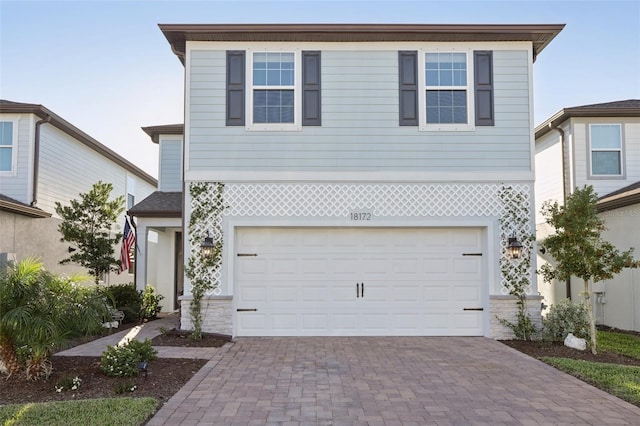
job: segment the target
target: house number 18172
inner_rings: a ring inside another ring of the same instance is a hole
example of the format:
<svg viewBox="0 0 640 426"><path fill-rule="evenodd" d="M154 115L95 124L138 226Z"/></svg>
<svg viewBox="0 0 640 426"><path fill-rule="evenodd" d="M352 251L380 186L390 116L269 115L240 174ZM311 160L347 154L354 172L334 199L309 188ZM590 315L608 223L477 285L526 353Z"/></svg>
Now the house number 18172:
<svg viewBox="0 0 640 426"><path fill-rule="evenodd" d="M350 219L353 221L370 221L373 215L369 212L351 212L350 215Z"/></svg>

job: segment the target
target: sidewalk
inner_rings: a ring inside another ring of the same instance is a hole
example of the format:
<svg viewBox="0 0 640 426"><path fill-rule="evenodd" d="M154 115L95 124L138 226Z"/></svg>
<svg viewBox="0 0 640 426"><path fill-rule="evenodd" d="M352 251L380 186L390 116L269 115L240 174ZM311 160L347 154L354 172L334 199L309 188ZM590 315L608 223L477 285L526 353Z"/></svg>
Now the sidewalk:
<svg viewBox="0 0 640 426"><path fill-rule="evenodd" d="M169 330L178 326L180 317L176 314L169 314L164 317L134 327L130 329L124 330L57 353L54 355L63 356L101 356L108 346L114 346L121 342L123 342L133 339L143 341L147 338L151 340L155 337L161 334L163 329ZM167 347L155 346L159 358L181 358L204 359L211 359L219 348L199 348L177 347Z"/></svg>

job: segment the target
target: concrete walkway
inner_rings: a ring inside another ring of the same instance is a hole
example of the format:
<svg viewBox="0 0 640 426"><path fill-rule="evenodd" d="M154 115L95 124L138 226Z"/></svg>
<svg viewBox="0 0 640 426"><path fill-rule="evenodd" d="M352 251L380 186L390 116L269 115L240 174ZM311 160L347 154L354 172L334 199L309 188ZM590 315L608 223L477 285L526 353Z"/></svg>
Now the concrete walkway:
<svg viewBox="0 0 640 426"><path fill-rule="evenodd" d="M233 344L218 348L209 362L159 410L147 425L405 425L552 425L569 424L592 425L640 425L640 409L496 341L484 338L428 337L387 337L321 338L240 338Z"/></svg>
<svg viewBox="0 0 640 426"><path fill-rule="evenodd" d="M162 330L176 328L179 323L179 316L176 314L170 314L155 320L123 331L115 332L112 334L72 348L56 353L56 355L67 356L101 356L108 346L114 346L121 342L133 339L143 341L147 338L152 339L161 334ZM218 348L190 348L153 346L158 352L158 357L163 358L180 358L203 359L210 359L219 351Z"/></svg>

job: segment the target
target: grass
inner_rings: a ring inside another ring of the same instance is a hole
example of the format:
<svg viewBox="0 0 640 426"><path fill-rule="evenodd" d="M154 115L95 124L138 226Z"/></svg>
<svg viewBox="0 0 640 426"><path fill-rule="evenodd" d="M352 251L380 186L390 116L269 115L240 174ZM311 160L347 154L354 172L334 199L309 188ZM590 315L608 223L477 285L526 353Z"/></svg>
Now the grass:
<svg viewBox="0 0 640 426"><path fill-rule="evenodd" d="M154 398L104 398L97 399L40 403L19 404L0 406L0 424L7 426L17 426L22 425L37 426L41 425L45 426L90 425L102 426L141 425L155 413L158 403Z"/></svg>
<svg viewBox="0 0 640 426"><path fill-rule="evenodd" d="M597 351L603 350L620 354L635 358L640 360L640 336L622 333L606 331L597 331Z"/></svg>
<svg viewBox="0 0 640 426"><path fill-rule="evenodd" d="M543 361L596 387L640 407L640 367L592 362L562 358L544 357ZM598 331L597 338L598 351L606 351L624 355L635 358L640 359L640 336L608 331Z"/></svg>
<svg viewBox="0 0 640 426"><path fill-rule="evenodd" d="M637 406L640 406L640 367L592 362L562 358L558 358L544 357L543 361L586 382L591 384L598 388L627 401Z"/></svg>

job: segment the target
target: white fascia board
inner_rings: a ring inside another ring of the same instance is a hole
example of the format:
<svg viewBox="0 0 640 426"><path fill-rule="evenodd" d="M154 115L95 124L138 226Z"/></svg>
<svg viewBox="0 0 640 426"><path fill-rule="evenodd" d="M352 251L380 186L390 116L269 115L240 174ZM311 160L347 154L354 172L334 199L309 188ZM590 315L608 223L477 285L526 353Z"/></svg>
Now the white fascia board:
<svg viewBox="0 0 640 426"><path fill-rule="evenodd" d="M522 182L529 183L534 181L534 174L532 170L514 172L487 172L473 171L461 173L457 172L380 172L376 171L366 172L358 171L328 172L297 171L185 171L185 181L240 182L322 182L383 182L387 183L398 182L441 182L445 183L452 182L484 183L493 182Z"/></svg>

